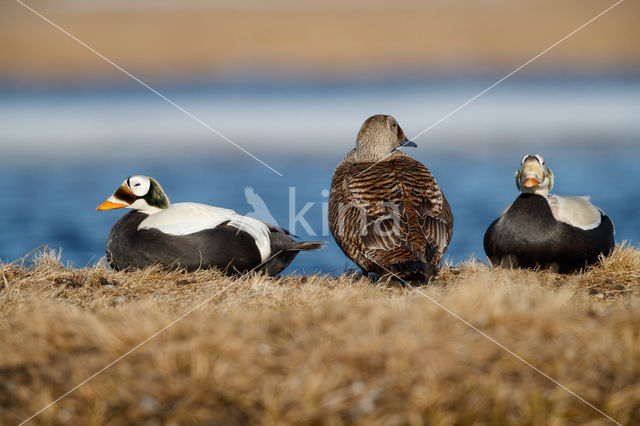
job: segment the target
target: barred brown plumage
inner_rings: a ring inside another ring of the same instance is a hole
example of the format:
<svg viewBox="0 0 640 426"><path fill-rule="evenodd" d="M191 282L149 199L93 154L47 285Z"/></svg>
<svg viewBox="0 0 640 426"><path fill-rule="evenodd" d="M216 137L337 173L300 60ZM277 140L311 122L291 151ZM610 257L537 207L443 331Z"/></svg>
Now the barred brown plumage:
<svg viewBox="0 0 640 426"><path fill-rule="evenodd" d="M449 204L433 176L425 166L406 154L395 150L400 146L417 146L407 139L394 118L387 115L375 115L366 120L359 132L355 149L348 154L337 167L333 175L329 200L329 227L336 241L346 255L360 267L365 275L371 272L387 275L394 275L404 280L415 281L425 281L431 277L448 246L452 236L453 218Z"/></svg>

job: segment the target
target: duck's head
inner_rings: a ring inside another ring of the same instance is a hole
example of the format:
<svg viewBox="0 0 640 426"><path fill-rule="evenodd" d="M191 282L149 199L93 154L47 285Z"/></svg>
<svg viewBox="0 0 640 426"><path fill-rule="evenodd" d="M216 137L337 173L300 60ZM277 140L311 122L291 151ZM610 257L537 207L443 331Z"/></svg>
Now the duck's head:
<svg viewBox="0 0 640 426"><path fill-rule="evenodd" d="M157 212L170 206L170 202L159 183L151 177L138 175L128 177L116 191L103 203L96 208L96 210L105 210L121 208L128 208L148 214L152 214Z"/></svg>
<svg viewBox="0 0 640 426"><path fill-rule="evenodd" d="M554 181L554 177L552 171L547 166L544 159L540 154L534 155L526 155L522 158L520 168L515 174L516 185L521 193L532 193L547 196L553 187Z"/></svg>
<svg viewBox="0 0 640 426"><path fill-rule="evenodd" d="M417 147L415 143L407 139L403 131L393 116L379 114L369 117L363 124L358 134L356 144L356 157L358 161L371 161L373 162L382 160L399 147Z"/></svg>

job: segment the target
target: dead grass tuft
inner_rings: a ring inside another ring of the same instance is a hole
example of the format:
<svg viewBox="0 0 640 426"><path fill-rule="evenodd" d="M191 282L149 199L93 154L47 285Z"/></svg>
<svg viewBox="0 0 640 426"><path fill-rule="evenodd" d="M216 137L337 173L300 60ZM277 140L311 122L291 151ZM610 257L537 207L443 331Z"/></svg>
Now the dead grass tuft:
<svg viewBox="0 0 640 426"><path fill-rule="evenodd" d="M616 247L615 251L611 256L602 258L600 265L587 271L582 284L591 294L606 296L613 296L622 294L637 293L640 291L640 250L632 247L624 241L621 245Z"/></svg>
<svg viewBox="0 0 640 426"><path fill-rule="evenodd" d="M598 266L580 275L559 275L547 272L496 269L477 262L445 267L431 285L413 289L351 276L287 276L275 279L253 274L233 280L214 271L167 272L154 268L128 273L111 271L102 262L93 268L75 269L63 266L54 252L36 254L31 264L0 264L0 405L4 423L22 421L195 306L201 307L35 418L34 423L213 423L236 424L329 423L439 424L504 423L533 424L608 424L607 419L431 302L430 297L551 376L623 424L640 422L640 279L640 250L624 244Z"/></svg>

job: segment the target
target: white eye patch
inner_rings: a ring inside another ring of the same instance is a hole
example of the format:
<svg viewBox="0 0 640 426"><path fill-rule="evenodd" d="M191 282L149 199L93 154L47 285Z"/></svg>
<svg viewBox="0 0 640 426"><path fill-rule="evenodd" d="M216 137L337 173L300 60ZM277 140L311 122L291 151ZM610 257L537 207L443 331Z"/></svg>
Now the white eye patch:
<svg viewBox="0 0 640 426"><path fill-rule="evenodd" d="M544 159L540 154L536 154L535 156L541 165L544 165L545 164L545 160Z"/></svg>
<svg viewBox="0 0 640 426"><path fill-rule="evenodd" d="M143 196L147 194L150 188L150 182L149 178L145 176L140 176L138 175L130 177L127 181L129 186L131 190L134 195L139 197Z"/></svg>

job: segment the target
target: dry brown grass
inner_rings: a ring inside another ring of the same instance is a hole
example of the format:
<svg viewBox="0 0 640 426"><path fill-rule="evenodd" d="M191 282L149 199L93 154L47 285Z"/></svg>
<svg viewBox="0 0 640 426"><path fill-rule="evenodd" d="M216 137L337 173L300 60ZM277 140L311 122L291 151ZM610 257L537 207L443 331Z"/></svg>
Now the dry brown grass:
<svg viewBox="0 0 640 426"><path fill-rule="evenodd" d="M61 265L54 253L39 254L32 266L0 265L0 413L5 424L22 421L198 304L211 300L35 418L34 424L195 424L206 422L224 424L343 424L347 423L406 424L609 424L607 419L425 298L422 292L482 330L620 422L625 424L640 423L640 249L623 246L601 265L581 275L562 276L547 272L499 270L475 263L444 269L432 285L413 289L351 277L291 276L276 279L253 275L233 280L210 270L188 274L153 269L132 273L114 272L103 266L72 270Z"/></svg>

